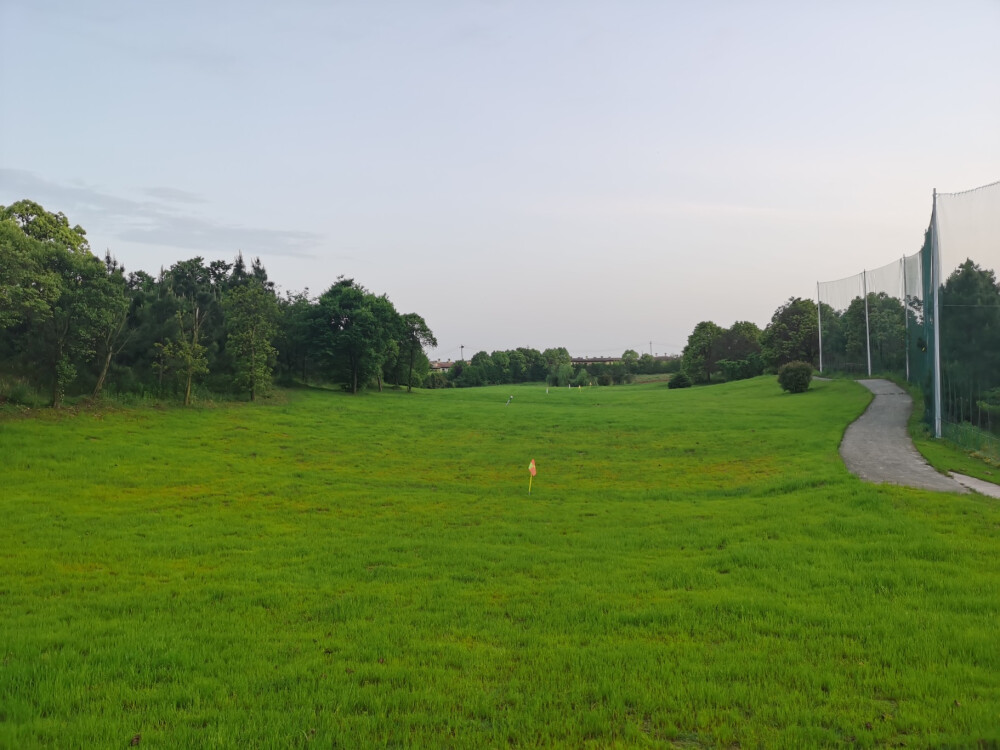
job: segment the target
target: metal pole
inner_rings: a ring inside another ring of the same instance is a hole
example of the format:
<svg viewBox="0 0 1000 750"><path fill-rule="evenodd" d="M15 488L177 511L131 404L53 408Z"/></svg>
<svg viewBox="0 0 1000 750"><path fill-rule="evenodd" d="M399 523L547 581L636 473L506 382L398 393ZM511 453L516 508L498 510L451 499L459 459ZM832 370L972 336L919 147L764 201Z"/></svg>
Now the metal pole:
<svg viewBox="0 0 1000 750"><path fill-rule="evenodd" d="M867 367L868 375L870 378L872 374L871 357L870 332L867 284L867 271L862 271L863 281L863 287L865 307L866 333L867 359Z"/></svg>
<svg viewBox="0 0 1000 750"><path fill-rule="evenodd" d="M820 286L820 282L817 281L817 309L818 325L819 347L819 370L821 374L823 371L823 356L822 333L821 307Z"/></svg>
<svg viewBox="0 0 1000 750"><path fill-rule="evenodd" d="M908 323L909 315L906 276L906 257L904 256L901 260L902 292L904 323L904 342L905 364L906 380L910 383L910 353Z"/></svg>
<svg viewBox="0 0 1000 750"><path fill-rule="evenodd" d="M940 438L942 433L941 359L940 354L940 302L939 298L940 276L940 252L936 211L937 194L934 188L931 227L933 301L934 317L934 431L935 437Z"/></svg>

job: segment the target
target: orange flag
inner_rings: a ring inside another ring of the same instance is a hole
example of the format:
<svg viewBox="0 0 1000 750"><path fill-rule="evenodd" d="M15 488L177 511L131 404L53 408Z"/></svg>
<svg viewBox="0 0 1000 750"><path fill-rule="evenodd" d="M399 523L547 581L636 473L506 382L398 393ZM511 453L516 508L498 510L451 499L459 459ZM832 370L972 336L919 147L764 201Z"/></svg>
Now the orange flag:
<svg viewBox="0 0 1000 750"><path fill-rule="evenodd" d="M529 465L528 470L533 478L536 474L536 467L534 459L532 459Z"/></svg>

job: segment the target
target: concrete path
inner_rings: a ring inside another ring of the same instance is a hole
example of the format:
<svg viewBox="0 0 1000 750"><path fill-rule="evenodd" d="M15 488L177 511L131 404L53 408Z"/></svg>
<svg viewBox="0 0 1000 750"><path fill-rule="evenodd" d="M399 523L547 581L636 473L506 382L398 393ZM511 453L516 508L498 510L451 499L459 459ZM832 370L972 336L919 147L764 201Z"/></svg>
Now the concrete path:
<svg viewBox="0 0 1000 750"><path fill-rule="evenodd" d="M857 380L876 396L864 414L848 427L840 447L840 453L848 470L866 481L948 492L965 493L969 490L958 479L938 473L923 458L914 447L907 431L907 425L912 407L912 400L904 390L885 379Z"/></svg>

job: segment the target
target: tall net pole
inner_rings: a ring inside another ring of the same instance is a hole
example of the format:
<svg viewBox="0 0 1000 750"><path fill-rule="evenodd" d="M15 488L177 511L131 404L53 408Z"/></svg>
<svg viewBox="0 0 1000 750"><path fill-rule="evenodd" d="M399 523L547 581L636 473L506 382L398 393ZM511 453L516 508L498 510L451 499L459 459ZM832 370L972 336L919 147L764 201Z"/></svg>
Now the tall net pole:
<svg viewBox="0 0 1000 750"><path fill-rule="evenodd" d="M867 371L869 378L872 374L871 353L869 310L867 283L867 270L862 274L863 282L863 289L865 308L865 325L866 341L867 363Z"/></svg>
<svg viewBox="0 0 1000 750"><path fill-rule="evenodd" d="M820 284L817 280L817 310L818 324L819 346L819 370L821 374L823 371L823 352L822 329L821 301L820 290Z"/></svg>
<svg viewBox="0 0 1000 750"><path fill-rule="evenodd" d="M934 188L931 224L932 260L931 264L933 291L933 301L934 353L933 358L934 378L934 433L937 438L942 437L942 408L940 346L940 308L939 299L940 277L941 273L937 216L937 192Z"/></svg>
<svg viewBox="0 0 1000 750"><path fill-rule="evenodd" d="M908 308L909 304L907 293L906 260L904 255L900 262L901 274L902 292L904 327L905 376L908 383L910 382L910 347L909 343L910 339L909 326L909 312Z"/></svg>

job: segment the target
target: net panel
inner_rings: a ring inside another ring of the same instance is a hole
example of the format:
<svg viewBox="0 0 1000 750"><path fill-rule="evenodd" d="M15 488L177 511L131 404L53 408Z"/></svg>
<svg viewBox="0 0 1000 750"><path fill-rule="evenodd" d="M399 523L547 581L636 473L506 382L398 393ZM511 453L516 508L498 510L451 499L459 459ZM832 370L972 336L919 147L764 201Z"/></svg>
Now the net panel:
<svg viewBox="0 0 1000 750"><path fill-rule="evenodd" d="M1000 285L996 274L1000 268L1000 181L974 190L936 195L931 223L920 251L893 263L843 279L817 284L824 371L899 373L922 388L925 396L926 420L937 428L935 411L941 412L940 432L971 449L1000 455Z"/></svg>
<svg viewBox="0 0 1000 750"><path fill-rule="evenodd" d="M864 272L846 278L818 284L819 319L821 344L821 371L828 372L867 373L867 342L863 304L864 286Z"/></svg>
<svg viewBox="0 0 1000 750"><path fill-rule="evenodd" d="M954 434L970 434L970 429L955 429L960 426L968 426L987 435L1000 433L1000 293L996 273L1000 265L1000 182L965 192L936 195L935 222L940 274L938 294L941 381L940 386L942 429Z"/></svg>

